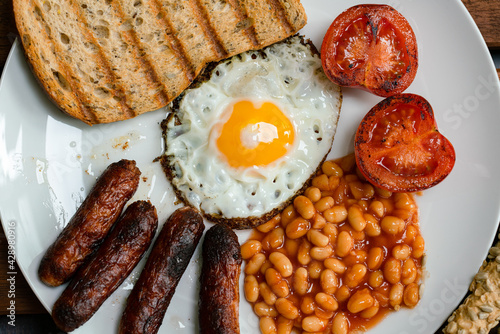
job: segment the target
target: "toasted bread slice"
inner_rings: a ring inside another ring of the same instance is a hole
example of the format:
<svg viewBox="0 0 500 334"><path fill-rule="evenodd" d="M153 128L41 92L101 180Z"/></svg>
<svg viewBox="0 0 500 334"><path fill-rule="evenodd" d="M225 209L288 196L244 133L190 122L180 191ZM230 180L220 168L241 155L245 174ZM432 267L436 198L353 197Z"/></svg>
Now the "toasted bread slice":
<svg viewBox="0 0 500 334"><path fill-rule="evenodd" d="M251 49L259 49L292 35L306 24L306 15L299 0L107 0L100 1L70 0L13 0L15 19L26 55L36 76L50 97L64 112L89 124L107 123L131 118L143 113L161 108L170 102L186 88L202 70L207 63L220 60Z"/></svg>

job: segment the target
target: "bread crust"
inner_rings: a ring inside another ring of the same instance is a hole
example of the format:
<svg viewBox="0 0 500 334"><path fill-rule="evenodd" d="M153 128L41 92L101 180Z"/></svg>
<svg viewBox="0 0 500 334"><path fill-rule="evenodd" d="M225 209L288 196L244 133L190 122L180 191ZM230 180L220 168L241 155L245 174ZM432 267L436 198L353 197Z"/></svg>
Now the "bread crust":
<svg viewBox="0 0 500 334"><path fill-rule="evenodd" d="M62 111L88 124L107 123L132 118L143 113L164 107L182 92L191 83L207 64L250 50L260 49L294 34L306 24L307 17L299 0L158 0L128 1L124 0L87 2L82 0L13 0L15 19L27 59L34 74L50 98Z"/></svg>

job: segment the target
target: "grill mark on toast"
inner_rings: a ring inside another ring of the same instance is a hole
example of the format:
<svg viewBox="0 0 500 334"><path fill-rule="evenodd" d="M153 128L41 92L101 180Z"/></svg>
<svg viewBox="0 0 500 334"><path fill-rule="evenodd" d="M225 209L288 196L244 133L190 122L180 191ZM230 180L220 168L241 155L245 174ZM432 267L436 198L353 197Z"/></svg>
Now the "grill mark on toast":
<svg viewBox="0 0 500 334"><path fill-rule="evenodd" d="M58 66L63 69L64 73L64 77L70 88L70 92L76 102L76 106L83 114L85 119L88 120L88 123L95 123L97 120L95 113L87 107L88 101L85 97L86 95L82 93L78 86L72 78L75 77L74 73L69 65L64 61L58 60ZM40 23L41 27L40 32L45 35L52 45L55 51L54 54L63 54L64 52L54 41L55 39L50 35L48 27L50 28L45 19L41 10L37 10L37 14L40 19ZM35 1L31 1L31 7L34 11L41 6ZM54 72L54 70L52 70L53 75L56 76L58 72ZM41 82L46 80L40 77ZM57 59L59 57L54 57Z"/></svg>
<svg viewBox="0 0 500 334"><path fill-rule="evenodd" d="M208 13L200 2L200 0L191 0L190 3L194 13L195 13L197 20L208 39L213 47L213 49L219 58L225 58L228 56L228 52L224 47L213 27L212 27L210 22Z"/></svg>
<svg viewBox="0 0 500 334"><path fill-rule="evenodd" d="M228 1L233 8L234 8L235 14L241 22L246 22L244 21L253 19L249 17L246 9L244 5L241 1L237 0L228 0ZM244 29L243 30L245 34L255 48L258 48L260 45L255 28L252 24L250 26Z"/></svg>
<svg viewBox="0 0 500 334"><path fill-rule="evenodd" d="M70 2L70 6L80 21L79 24L81 27L81 33L85 36L83 37L95 46L97 51L96 53L97 57L96 62L102 66L104 75L108 77L113 84L113 88L110 89L113 96L118 98L117 101L123 111L129 119L137 115L136 114L131 107L127 104L125 92L114 72L103 50L100 46L91 30L87 28L89 25L80 7L77 2Z"/></svg>
<svg viewBox="0 0 500 334"><path fill-rule="evenodd" d="M292 25L288 20L285 9L279 1L280 0L268 0L268 2L271 7L274 11L277 17L281 23L286 32L287 35L292 34L294 30Z"/></svg>
<svg viewBox="0 0 500 334"><path fill-rule="evenodd" d="M133 28L122 33L125 38L130 42L132 49L137 50L138 56L139 54L138 60L141 66L147 69L146 74L147 79L155 86L163 87L158 94L154 95L161 104L167 104L169 100L168 94L165 89L165 87L161 81L146 52L144 52L139 39L135 30ZM118 1L114 1L110 3L113 7L114 11L118 13L119 17L125 21L126 17L122 7ZM134 115L136 116L139 114L134 111Z"/></svg>
<svg viewBox="0 0 500 334"><path fill-rule="evenodd" d="M187 52L184 49L178 38L176 36L174 29L170 20L160 1L158 0L152 0L150 3L153 8L157 13L157 18L165 28L166 32L166 36L168 41L171 48L178 58L182 67L183 67L185 75L190 83L195 79L196 75L193 65L189 60Z"/></svg>

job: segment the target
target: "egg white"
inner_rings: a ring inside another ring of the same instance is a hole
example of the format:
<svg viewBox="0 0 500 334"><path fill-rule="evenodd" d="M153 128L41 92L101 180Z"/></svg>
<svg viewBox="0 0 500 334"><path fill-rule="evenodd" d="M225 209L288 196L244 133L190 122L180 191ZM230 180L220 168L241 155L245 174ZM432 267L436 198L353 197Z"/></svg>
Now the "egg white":
<svg viewBox="0 0 500 334"><path fill-rule="evenodd" d="M323 72L319 55L312 51L309 44L301 43L302 37L294 36L286 40L258 51L249 51L222 62L212 70L210 78L194 88L186 90L176 102L175 114L170 117L164 126L165 146L165 157L171 171L171 182L183 199L209 216L227 219L259 217L276 209L280 209L301 189L318 167L331 148L340 112L342 97L340 87L329 81ZM217 130L228 119L227 108L239 100L252 101L256 106L266 101L274 103L291 120L295 133L295 140L285 155L269 165L244 168L234 168L229 165L219 151L216 144Z"/></svg>

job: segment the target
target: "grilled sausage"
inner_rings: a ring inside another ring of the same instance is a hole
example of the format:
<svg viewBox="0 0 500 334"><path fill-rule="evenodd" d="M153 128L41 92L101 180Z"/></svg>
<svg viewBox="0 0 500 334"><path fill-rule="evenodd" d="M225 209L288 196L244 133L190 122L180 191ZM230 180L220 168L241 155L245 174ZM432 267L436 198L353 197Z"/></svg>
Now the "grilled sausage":
<svg viewBox="0 0 500 334"><path fill-rule="evenodd" d="M178 283L186 268L204 231L203 217L194 209L190 207L182 207L174 212L164 225L156 240L145 266L128 299L127 304L121 319L119 333L124 334L134 334L145 333L152 334L157 333Z"/></svg>
<svg viewBox="0 0 500 334"><path fill-rule="evenodd" d="M133 195L138 187L140 176L140 171L136 166L135 161L121 160L110 165L99 178L80 207L70 221L44 255L39 266L38 274L41 281L50 286L58 286L69 280L77 270L102 242L121 213L126 203Z"/></svg>
<svg viewBox="0 0 500 334"><path fill-rule="evenodd" d="M131 272L151 244L157 228L158 220L155 207L148 201L138 201L131 204L125 211L97 251L77 272L74 277L53 306L52 315L55 323L60 329L69 332L84 324L99 308L102 304L119 286Z"/></svg>
<svg viewBox="0 0 500 334"><path fill-rule="evenodd" d="M202 253L203 261L200 279L199 318L200 334L236 334L240 333L239 322L239 279L241 268L242 259L239 245L237 237L233 230L224 224L216 224L208 230L203 241Z"/></svg>

